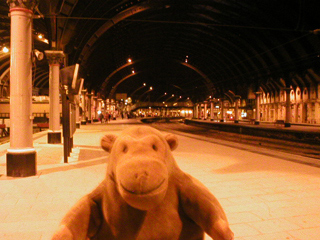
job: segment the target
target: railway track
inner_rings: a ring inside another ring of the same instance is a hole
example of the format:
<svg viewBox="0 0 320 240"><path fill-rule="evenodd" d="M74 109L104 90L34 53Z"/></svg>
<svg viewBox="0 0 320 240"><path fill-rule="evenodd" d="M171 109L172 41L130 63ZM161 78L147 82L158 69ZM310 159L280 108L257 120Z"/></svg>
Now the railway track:
<svg viewBox="0 0 320 240"><path fill-rule="evenodd" d="M196 136L200 136L204 137L209 140L210 139L227 141L231 143L239 143L257 147L262 148L271 149L311 158L320 159L320 145L316 144L300 143L302 142L284 140L280 139L275 139L263 137L259 137L248 135L215 130L202 127L193 126L180 123L152 123L155 127L163 130L172 131L183 133L192 134Z"/></svg>

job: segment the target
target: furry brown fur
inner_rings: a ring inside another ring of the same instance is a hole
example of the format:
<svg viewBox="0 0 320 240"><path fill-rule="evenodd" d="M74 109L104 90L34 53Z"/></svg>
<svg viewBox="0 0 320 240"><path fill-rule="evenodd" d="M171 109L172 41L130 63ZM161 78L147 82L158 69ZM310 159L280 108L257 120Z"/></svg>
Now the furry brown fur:
<svg viewBox="0 0 320 240"><path fill-rule="evenodd" d="M194 178L180 170L171 153L178 145L176 136L172 134L163 135L152 127L139 126L127 129L119 136L109 135L104 136L101 141L102 148L110 153L106 177L100 185L92 192L81 199L67 214L63 219L59 229L52 239L66 239L137 240L203 240L205 232L215 240L230 240L234 239L225 214L217 199L210 193L206 187Z"/></svg>

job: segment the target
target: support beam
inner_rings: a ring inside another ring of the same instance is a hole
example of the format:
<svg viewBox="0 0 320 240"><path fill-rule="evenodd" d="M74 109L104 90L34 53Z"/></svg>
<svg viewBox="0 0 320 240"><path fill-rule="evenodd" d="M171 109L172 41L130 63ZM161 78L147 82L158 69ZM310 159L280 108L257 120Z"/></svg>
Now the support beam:
<svg viewBox="0 0 320 240"><path fill-rule="evenodd" d="M204 120L206 120L208 115L207 112L207 108L208 102L206 101L204 101Z"/></svg>
<svg viewBox="0 0 320 240"><path fill-rule="evenodd" d="M53 144L57 144L61 143L61 138L60 117L60 100L59 95L60 83L59 79L60 71L60 63L62 63L65 56L63 51L45 51L45 53L49 63L49 103L50 109L49 126L48 139L48 143Z"/></svg>
<svg viewBox="0 0 320 240"><path fill-rule="evenodd" d="M212 99L210 102L210 120L213 121L214 119L214 102Z"/></svg>
<svg viewBox="0 0 320 240"><path fill-rule="evenodd" d="M10 147L7 151L7 175L14 177L24 177L36 175L36 151L33 145L33 128L32 105L32 24L33 10L36 5L36 1L29 0L27 4L19 1L9 1L11 22L11 41L10 45L11 49L10 70L10 121L11 125L10 130Z"/></svg>
<svg viewBox="0 0 320 240"><path fill-rule="evenodd" d="M234 121L235 123L239 123L239 101L241 97L237 95L234 97L235 101L234 99L235 103L235 117Z"/></svg>
<svg viewBox="0 0 320 240"><path fill-rule="evenodd" d="M86 119L87 109L87 90L83 90L81 91L81 95L82 111L82 116L81 125L86 125L87 121Z"/></svg>
<svg viewBox="0 0 320 240"><path fill-rule="evenodd" d="M290 88L286 88L284 89L286 93L286 112L285 123L285 127L290 127L291 125L291 107L290 94L292 89Z"/></svg>
<svg viewBox="0 0 320 240"><path fill-rule="evenodd" d="M256 112L255 121L255 125L259 125L260 123L260 95L263 93L259 92L257 92L255 93L256 97Z"/></svg>
<svg viewBox="0 0 320 240"><path fill-rule="evenodd" d="M88 105L88 123L92 123L93 122L92 119L92 98L93 94L92 93L88 93L87 95L88 99L87 103Z"/></svg>

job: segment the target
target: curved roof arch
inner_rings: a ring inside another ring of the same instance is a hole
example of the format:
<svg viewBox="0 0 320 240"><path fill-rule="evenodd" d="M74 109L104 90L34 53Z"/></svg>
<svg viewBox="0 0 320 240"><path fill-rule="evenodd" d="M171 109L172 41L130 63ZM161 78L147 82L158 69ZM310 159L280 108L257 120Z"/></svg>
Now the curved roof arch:
<svg viewBox="0 0 320 240"><path fill-rule="evenodd" d="M262 0L237 1L233 0L197 0L130 0L112 1L90 0L83 1L75 0L41 0L39 4L39 10L44 18L34 19L34 48L42 51L52 49L63 50L67 56L66 65L80 63L85 81L84 86L90 91L106 91L105 96L108 96L113 86L130 74L130 67L117 71L126 61L128 57L141 61L133 66L139 76L132 77L127 81L117 85L116 92L132 92L144 82L155 87L151 97L158 98L168 89L172 90L170 84L178 86L195 101L204 100L207 93L222 96L230 90L236 94L245 97L245 87L264 85L271 91L284 85L280 79L285 79L286 85L308 86L320 83L320 37L319 32L320 20L318 16L318 1ZM1 46L10 44L10 23L8 6L3 0L0 4L0 36ZM48 64L46 60L37 62L33 85L42 88L48 88ZM0 53L0 76L8 70L10 58ZM45 44L37 39L37 33L41 33L48 39L50 44ZM180 64L173 64L174 61L183 62L188 55L189 68ZM105 81L115 70L116 72L109 81Z"/></svg>

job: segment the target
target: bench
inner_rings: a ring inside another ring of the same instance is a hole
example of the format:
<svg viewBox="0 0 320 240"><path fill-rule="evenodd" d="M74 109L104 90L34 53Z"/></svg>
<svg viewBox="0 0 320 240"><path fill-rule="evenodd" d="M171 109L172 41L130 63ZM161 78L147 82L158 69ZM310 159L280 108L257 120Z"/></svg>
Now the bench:
<svg viewBox="0 0 320 240"><path fill-rule="evenodd" d="M49 128L49 123L37 123L37 127L41 130L39 131L42 131L42 129L47 128Z"/></svg>
<svg viewBox="0 0 320 240"><path fill-rule="evenodd" d="M6 125L4 124L0 124L1 137L8 136L9 136L9 133L6 129Z"/></svg>
<svg viewBox="0 0 320 240"><path fill-rule="evenodd" d="M249 122L251 124L255 124L256 119L255 121L255 119L250 119Z"/></svg>
<svg viewBox="0 0 320 240"><path fill-rule="evenodd" d="M274 123L274 124L276 127L280 127L285 125L285 121L283 120L276 120Z"/></svg>

